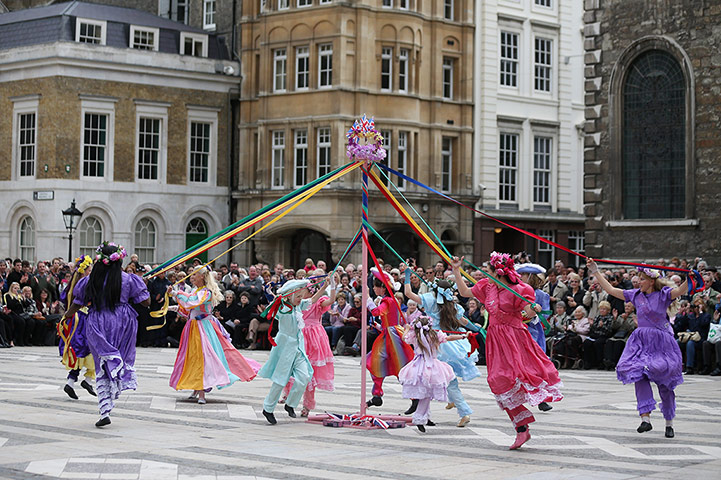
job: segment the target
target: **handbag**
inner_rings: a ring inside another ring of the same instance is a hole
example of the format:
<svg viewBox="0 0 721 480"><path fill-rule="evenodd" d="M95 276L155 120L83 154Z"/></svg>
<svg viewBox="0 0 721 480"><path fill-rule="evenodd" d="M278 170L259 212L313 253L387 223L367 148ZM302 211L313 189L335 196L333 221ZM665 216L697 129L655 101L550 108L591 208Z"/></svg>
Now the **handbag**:
<svg viewBox="0 0 721 480"><path fill-rule="evenodd" d="M627 334L626 330L619 330L614 334L613 338L616 339L625 339Z"/></svg>
<svg viewBox="0 0 721 480"><path fill-rule="evenodd" d="M717 324L710 324L710 327L707 339L708 343L715 344L721 342L721 323Z"/></svg>
<svg viewBox="0 0 721 480"><path fill-rule="evenodd" d="M679 332L678 336L680 344L681 343L686 343L689 341L695 341L697 342L701 340L700 334L697 332Z"/></svg>

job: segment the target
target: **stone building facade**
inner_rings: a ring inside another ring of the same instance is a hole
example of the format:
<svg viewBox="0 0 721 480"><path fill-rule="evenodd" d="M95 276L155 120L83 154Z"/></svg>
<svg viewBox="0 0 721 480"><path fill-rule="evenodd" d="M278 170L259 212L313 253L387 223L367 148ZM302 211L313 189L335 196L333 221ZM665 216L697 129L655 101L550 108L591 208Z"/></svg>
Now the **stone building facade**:
<svg viewBox="0 0 721 480"><path fill-rule="evenodd" d="M476 1L460 0L441 2L394 0L361 0L350 2L319 0L244 2L240 22L240 48L243 80L240 103L240 149L238 186L232 191L238 219L322 174L349 162L345 154L345 134L355 119L364 113L375 117L376 128L385 136L390 166L437 189L446 191L464 203L475 203L472 168L474 12ZM258 234L242 253L241 261L278 261L299 267L306 257L336 262L361 224L360 173L353 173L329 186L274 225ZM472 254L472 216L468 211L405 182L402 193L455 254ZM404 256L414 256L424 265L436 260L373 187L370 202L371 223ZM395 264L399 260L378 246L381 255ZM359 262L360 252L352 254L351 261Z"/></svg>
<svg viewBox="0 0 721 480"><path fill-rule="evenodd" d="M585 0L586 100L584 197L587 233L587 253L595 257L642 260L703 257L716 264L721 263L721 244L718 240L721 172L719 166L721 113L721 80L719 76L721 35L721 6L719 2L686 0L674 2L630 0Z"/></svg>
<svg viewBox="0 0 721 480"><path fill-rule="evenodd" d="M581 2L554 0L493 0L477 2L476 62L475 69L474 170L473 185L478 195L477 208L501 220L578 251L584 251L584 221L582 195L583 127L583 10ZM478 261L487 260L490 251L528 252L534 260L548 267L556 260L577 264L576 258L494 221L478 216L474 226L474 243Z"/></svg>
<svg viewBox="0 0 721 480"><path fill-rule="evenodd" d="M228 224L232 121L231 106L233 93L238 91L240 64L230 61L227 51L215 35L137 10L73 2L0 14L0 129L0 202L4 206L0 220L0 251L32 261L67 255L68 243L61 213L74 198L83 215L75 235L73 254L86 253L102 239L112 239L140 255L142 263L160 262Z"/></svg>

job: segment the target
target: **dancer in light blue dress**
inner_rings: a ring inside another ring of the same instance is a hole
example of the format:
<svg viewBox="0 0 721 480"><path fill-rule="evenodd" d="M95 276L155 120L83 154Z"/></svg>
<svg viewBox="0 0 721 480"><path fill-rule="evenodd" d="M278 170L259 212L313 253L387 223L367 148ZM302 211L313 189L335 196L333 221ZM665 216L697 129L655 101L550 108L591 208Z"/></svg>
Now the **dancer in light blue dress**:
<svg viewBox="0 0 721 480"><path fill-rule="evenodd" d="M432 291L419 295L413 293L410 284L411 268L406 268L405 273L405 295L416 302L432 320L432 328L447 332L454 332L467 330L478 332L479 328L464 317L464 309L455 303L451 284L445 280L440 280L431 286ZM458 427L463 427L469 423L473 411L464 399L458 384L458 377L467 382L481 375L476 365L477 355L475 351L469 356L472 347L466 338L458 341L441 343L439 349L438 360L447 363L452 367L456 377L449 384L447 388L449 404L446 408L456 407L459 417ZM416 400L410 409L417 404Z"/></svg>

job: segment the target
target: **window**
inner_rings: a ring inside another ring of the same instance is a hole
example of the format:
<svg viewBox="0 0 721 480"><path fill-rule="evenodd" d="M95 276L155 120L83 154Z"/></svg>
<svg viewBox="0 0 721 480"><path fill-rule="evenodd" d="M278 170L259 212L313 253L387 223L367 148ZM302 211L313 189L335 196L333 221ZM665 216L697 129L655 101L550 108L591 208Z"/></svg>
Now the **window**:
<svg viewBox="0 0 721 480"><path fill-rule="evenodd" d="M535 5L551 8L552 6L552 0L535 0Z"/></svg>
<svg viewBox="0 0 721 480"><path fill-rule="evenodd" d="M180 37L180 48L181 54L186 55L202 57L207 57L207 45L208 39L207 35L192 34L185 32L181 32Z"/></svg>
<svg viewBox="0 0 721 480"><path fill-rule="evenodd" d="M206 224L201 218L196 217L191 220L186 227L186 234L195 234L206 235L208 231Z"/></svg>
<svg viewBox="0 0 721 480"><path fill-rule="evenodd" d="M298 90L309 88L309 47L296 47L296 84L295 88Z"/></svg>
<svg viewBox="0 0 721 480"><path fill-rule="evenodd" d="M385 90L387 91L392 90L392 72L393 52L393 48L383 47L381 55L381 90Z"/></svg>
<svg viewBox="0 0 721 480"><path fill-rule="evenodd" d="M317 161L318 177L328 174L331 170L331 132L330 128L325 127L317 129Z"/></svg>
<svg viewBox="0 0 721 480"><path fill-rule="evenodd" d="M297 7L304 7L311 6L312 4L312 0L297 0Z"/></svg>
<svg viewBox="0 0 721 480"><path fill-rule="evenodd" d="M284 180L283 176L284 170L285 135L285 132L281 131L274 131L272 134L272 161L271 184L271 188L284 188Z"/></svg>
<svg viewBox="0 0 721 480"><path fill-rule="evenodd" d="M280 10L289 8L289 0L278 0L278 9Z"/></svg>
<svg viewBox="0 0 721 480"><path fill-rule="evenodd" d="M518 57L518 52L519 34L502 31L501 33L500 70L500 86L517 87Z"/></svg>
<svg viewBox="0 0 721 480"><path fill-rule="evenodd" d="M216 0L204 0L203 5L203 20L204 18L203 27L205 29L210 29L212 30L216 28L215 16L216 12Z"/></svg>
<svg viewBox="0 0 721 480"><path fill-rule="evenodd" d="M135 243L135 248L134 253L138 254L138 262L145 264L155 262L156 236L156 232L157 230L154 221L147 217L144 217L136 223L134 231Z"/></svg>
<svg viewBox="0 0 721 480"><path fill-rule="evenodd" d="M27 178L34 178L36 173L38 125L38 108L40 95L26 95L19 97L13 97L9 99L13 102L12 131L12 170L14 179Z"/></svg>
<svg viewBox="0 0 721 480"><path fill-rule="evenodd" d="M534 136L534 143L533 198L534 204L550 205L551 172L552 146L552 137Z"/></svg>
<svg viewBox="0 0 721 480"><path fill-rule="evenodd" d="M19 241L18 243L20 251L20 258L24 260L33 261L35 258L35 232L34 221L31 217L26 216L20 221L19 236Z"/></svg>
<svg viewBox="0 0 721 480"><path fill-rule="evenodd" d="M332 44L326 44L322 45L319 45L319 87L328 87L332 86L332 62L333 48Z"/></svg>
<svg viewBox="0 0 721 480"><path fill-rule="evenodd" d="M94 97L86 95L81 95L81 114L80 118L81 126L80 151L81 151L80 164L81 177L86 180L94 179L110 181L113 177L114 131L115 105L116 100L105 97Z"/></svg>
<svg viewBox="0 0 721 480"><path fill-rule="evenodd" d="M621 151L622 212L625 219L686 218L686 144L687 140L686 109L686 80L679 61L664 50L646 50L630 64L621 90L623 111L621 121L622 128Z"/></svg>
<svg viewBox="0 0 721 480"><path fill-rule="evenodd" d="M537 37L535 40L534 67L534 88L538 91L551 92L551 81L552 57L551 59L552 40Z"/></svg>
<svg viewBox="0 0 721 480"><path fill-rule="evenodd" d="M454 20L454 0L444 0L444 19L450 20Z"/></svg>
<svg viewBox="0 0 721 480"><path fill-rule="evenodd" d="M86 177L105 177L105 172L108 130L108 115L96 113L84 113L83 122L82 175Z"/></svg>
<svg viewBox="0 0 721 480"><path fill-rule="evenodd" d="M399 8L403 10L407 10L409 7L409 0L399 0Z"/></svg>
<svg viewBox="0 0 721 480"><path fill-rule="evenodd" d="M307 182L308 158L308 145L307 130L296 130L294 142L295 147L294 152L294 182L295 187L299 187L305 185Z"/></svg>
<svg viewBox="0 0 721 480"><path fill-rule="evenodd" d="M392 8L393 6L393 0L383 0L382 5L385 8Z"/></svg>
<svg viewBox="0 0 721 480"><path fill-rule="evenodd" d="M399 53L398 72L398 90L405 93L408 89L408 65L409 51L406 49L400 49Z"/></svg>
<svg viewBox="0 0 721 480"><path fill-rule="evenodd" d="M398 155L396 167L396 170L400 173L406 174L407 166L407 152L408 132L404 131L400 131L398 134ZM401 191L405 188L405 180L399 176L396 180L396 184Z"/></svg>
<svg viewBox="0 0 721 480"><path fill-rule="evenodd" d="M500 133L499 152L499 201L504 202L516 202L516 181L518 153L519 135L510 133Z"/></svg>
<svg viewBox="0 0 721 480"><path fill-rule="evenodd" d="M381 161L385 166L391 166L391 146L392 132L389 130L382 130L380 133L383 138L382 143L382 148L386 151L386 155L385 159Z"/></svg>
<svg viewBox="0 0 721 480"><path fill-rule="evenodd" d="M160 160L161 136L161 119L142 117L139 119L138 140L138 178L148 180L158 180L159 176L158 173Z"/></svg>
<svg viewBox="0 0 721 480"><path fill-rule="evenodd" d="M538 263L549 268L553 266L555 262L555 251L553 246L539 240L538 241ZM552 230L540 230L538 236L552 242L555 242L555 232Z"/></svg>
<svg viewBox="0 0 721 480"><path fill-rule="evenodd" d="M585 254L585 231L569 231L568 236L568 245L570 249L578 253Z"/></svg>
<svg viewBox="0 0 721 480"><path fill-rule="evenodd" d="M443 62L443 98L448 99L453 99L453 85L454 63L454 59L446 57L444 57Z"/></svg>
<svg viewBox="0 0 721 480"><path fill-rule="evenodd" d="M106 21L101 21L84 19L80 18L76 18L76 41L82 43L87 43L105 45L106 43Z"/></svg>
<svg viewBox="0 0 721 480"><path fill-rule="evenodd" d="M319 3L322 4L330 4L332 0L320 0Z"/></svg>
<svg viewBox="0 0 721 480"><path fill-rule="evenodd" d="M159 29L140 27L132 25L130 28L130 48L145 50L152 50L157 51L158 47Z"/></svg>
<svg viewBox="0 0 721 480"><path fill-rule="evenodd" d="M209 179L210 141L211 124L202 122L191 122L190 143L189 156L190 154L190 171L189 180L192 182L198 182L207 183Z"/></svg>
<svg viewBox="0 0 721 480"><path fill-rule="evenodd" d="M273 51L274 60L273 67L273 90L276 92L282 92L286 91L286 80L287 72L286 74L287 64L286 49L277 49Z"/></svg>
<svg viewBox="0 0 721 480"><path fill-rule="evenodd" d="M103 240L103 232L102 225L96 217L87 217L82 220L78 228L79 254L94 257L96 248Z"/></svg>
<svg viewBox="0 0 721 480"><path fill-rule="evenodd" d="M188 0L169 0L170 18L173 20L186 24L188 24L189 19L189 15ZM168 0L164 0L167 2Z"/></svg>
<svg viewBox="0 0 721 480"><path fill-rule="evenodd" d="M453 147L452 143L453 139L449 137L442 137L441 164L441 190L447 192L451 191L452 185L452 169Z"/></svg>

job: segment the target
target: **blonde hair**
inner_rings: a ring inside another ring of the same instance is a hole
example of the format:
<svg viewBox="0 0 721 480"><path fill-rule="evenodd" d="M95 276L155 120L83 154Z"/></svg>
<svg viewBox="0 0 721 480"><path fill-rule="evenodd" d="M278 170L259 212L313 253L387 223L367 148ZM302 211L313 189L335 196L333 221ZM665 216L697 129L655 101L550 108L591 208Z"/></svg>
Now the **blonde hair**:
<svg viewBox="0 0 721 480"><path fill-rule="evenodd" d="M609 311L610 313L611 309L611 303L605 300L598 303L600 304L598 305L599 309L603 307L607 308Z"/></svg>
<svg viewBox="0 0 721 480"><path fill-rule="evenodd" d="M225 300L224 294L221 291L215 277L209 269L204 266L200 265L194 268L193 268L191 272L192 274L199 273L203 275L204 282L205 286L211 293L211 302L214 307Z"/></svg>
<svg viewBox="0 0 721 480"><path fill-rule="evenodd" d="M666 277L660 276L655 279L643 272L639 272L640 275L648 279L653 280L653 291L660 291L666 286L674 288L676 286L674 282Z"/></svg>

